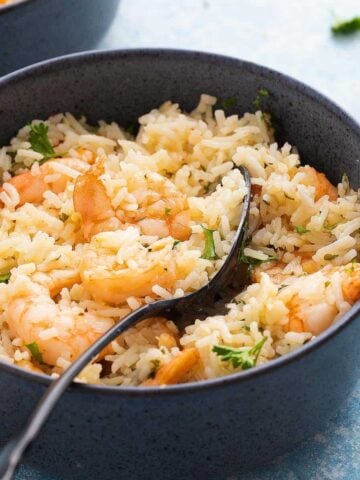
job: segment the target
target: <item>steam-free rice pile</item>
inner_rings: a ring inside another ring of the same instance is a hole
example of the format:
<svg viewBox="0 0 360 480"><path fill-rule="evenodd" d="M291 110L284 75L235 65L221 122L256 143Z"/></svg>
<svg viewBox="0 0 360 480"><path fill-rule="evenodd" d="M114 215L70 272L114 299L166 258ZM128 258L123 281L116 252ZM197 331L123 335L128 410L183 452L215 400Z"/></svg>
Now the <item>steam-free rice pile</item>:
<svg viewBox="0 0 360 480"><path fill-rule="evenodd" d="M251 174L252 192L248 241L241 258L251 269L248 287L233 300L226 315L199 320L180 333L171 319L155 318L142 322L111 343L79 376L78 381L111 385L164 385L213 378L260 365L300 347L336 322L360 297L360 206L358 193L351 188L346 176L334 187L324 175L310 166L302 165L296 149L287 144L280 146L275 143L268 115L261 112L227 116L214 97L202 95L199 105L189 114L182 112L177 104L167 102L139 119L140 128L136 136L113 123L98 122L96 128L69 113L53 115L45 121L35 120L21 129L8 145L0 148L0 169L3 183L0 196L0 360L38 372L58 376L93 342L121 318L144 304L162 298L180 297L205 285L223 264L234 238L246 193L244 180L237 166L245 165Z"/></svg>

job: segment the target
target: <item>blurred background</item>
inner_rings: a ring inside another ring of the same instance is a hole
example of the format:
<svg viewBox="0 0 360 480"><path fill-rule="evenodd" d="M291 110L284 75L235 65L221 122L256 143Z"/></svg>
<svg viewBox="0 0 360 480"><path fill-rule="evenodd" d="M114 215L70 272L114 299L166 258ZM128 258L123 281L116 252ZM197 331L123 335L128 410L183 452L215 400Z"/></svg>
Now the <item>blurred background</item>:
<svg viewBox="0 0 360 480"><path fill-rule="evenodd" d="M360 0L354 0L158 0L122 0L120 7L112 26L98 48L121 48L160 47L194 49L233 56L259 63L292 76L316 88L339 104L360 121L360 33L346 36L334 36L331 32L331 26L339 19L346 19L360 15Z"/></svg>

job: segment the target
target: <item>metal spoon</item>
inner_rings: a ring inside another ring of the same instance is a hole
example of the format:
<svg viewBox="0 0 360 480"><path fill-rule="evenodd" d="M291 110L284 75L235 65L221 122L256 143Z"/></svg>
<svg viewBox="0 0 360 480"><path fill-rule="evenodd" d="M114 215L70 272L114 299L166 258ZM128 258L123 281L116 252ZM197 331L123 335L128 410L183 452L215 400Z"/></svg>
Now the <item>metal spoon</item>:
<svg viewBox="0 0 360 480"><path fill-rule="evenodd" d="M53 381L35 408L23 430L9 441L0 454L0 480L10 480L15 472L16 467L27 448L37 436L59 399L73 380L91 360L111 342L127 329L142 320L156 316L163 316L171 319L181 329L190 324L197 319L203 319L211 315L225 313L227 303L233 299L243 288L247 281L248 265L240 261L247 230L247 224L250 202L250 179L247 169L241 166L239 169L244 177L247 190L238 227L233 244L224 264L208 284L197 291L178 298L167 300L160 300L143 306L130 314L117 323L104 334L73 363L57 380Z"/></svg>

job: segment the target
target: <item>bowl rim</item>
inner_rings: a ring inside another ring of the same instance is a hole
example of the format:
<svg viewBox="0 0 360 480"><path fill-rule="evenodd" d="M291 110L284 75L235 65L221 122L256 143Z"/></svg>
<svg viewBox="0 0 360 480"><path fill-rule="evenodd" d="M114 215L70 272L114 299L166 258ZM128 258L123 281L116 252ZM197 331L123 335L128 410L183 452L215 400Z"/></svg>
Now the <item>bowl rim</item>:
<svg viewBox="0 0 360 480"><path fill-rule="evenodd" d="M353 118L334 102L311 87L285 74L261 65L234 57L200 51L165 48L136 48L132 49L93 50L57 57L40 62L10 73L0 78L0 89L8 86L27 77L46 72L92 60L99 61L111 59L115 59L119 61L123 58L138 59L142 57L166 60L176 57L185 61L222 64L224 68L230 66L254 73L271 80L281 80L286 84L286 88L295 90L308 97L313 101L320 104L330 113L346 124L349 129L360 137L360 126ZM335 336L350 325L359 316L360 310L360 301L359 301L335 323L317 337L299 348L283 356L272 360L255 368L221 377L182 384L170 385L164 388L136 386L112 386L75 382L68 388L67 393L80 393L123 396L147 397L195 393L202 390L212 390L234 384L239 384L271 373L295 362L310 354L315 349L326 344ZM29 371L5 361L0 361L0 369L31 382L47 386L55 380L50 376ZM35 0L21 0L22 3Z"/></svg>

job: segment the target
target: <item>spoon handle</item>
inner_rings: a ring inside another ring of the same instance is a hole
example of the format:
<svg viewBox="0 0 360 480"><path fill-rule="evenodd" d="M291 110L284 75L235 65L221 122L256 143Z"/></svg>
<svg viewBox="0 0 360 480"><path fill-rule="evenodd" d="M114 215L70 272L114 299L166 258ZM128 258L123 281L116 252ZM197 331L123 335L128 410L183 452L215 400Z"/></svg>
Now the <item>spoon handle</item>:
<svg viewBox="0 0 360 480"><path fill-rule="evenodd" d="M33 411L29 419L21 432L11 439L4 447L0 455L0 480L11 480L15 471L16 467L25 451L39 433L41 429L64 392L73 380L92 359L104 348L130 326L140 321L155 315L161 307L158 303L164 304L166 302L157 302L152 304L148 304L131 313L120 322L114 325L82 354L69 367L57 380L53 381L42 397Z"/></svg>

